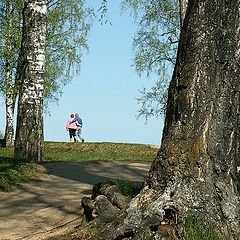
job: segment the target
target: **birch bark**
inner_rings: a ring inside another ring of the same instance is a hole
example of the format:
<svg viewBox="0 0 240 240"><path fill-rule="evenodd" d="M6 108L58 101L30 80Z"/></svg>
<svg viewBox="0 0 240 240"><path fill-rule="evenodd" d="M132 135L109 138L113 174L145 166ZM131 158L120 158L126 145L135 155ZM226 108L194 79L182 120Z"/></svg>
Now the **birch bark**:
<svg viewBox="0 0 240 240"><path fill-rule="evenodd" d="M13 57L13 51L12 46L13 46L12 42L13 42L12 30L13 26L12 21L12 16L13 6L12 1L8 1L7 4L8 13L7 16L7 24L8 28L7 31L6 62L6 94L5 92L6 98L6 119L5 140L4 138L6 147L10 147L14 145L14 111L16 96L15 92L13 88L12 73L13 75L13 63L12 65Z"/></svg>
<svg viewBox="0 0 240 240"><path fill-rule="evenodd" d="M188 2L188 0L179 0L180 10L180 25L182 28L184 20L186 14Z"/></svg>
<svg viewBox="0 0 240 240"><path fill-rule="evenodd" d="M15 150L15 157L24 158L39 162L43 161L44 157L43 143L44 139L43 132L43 88L45 68L45 54L46 32L46 17L47 9L45 0L26 0L24 4L23 17L23 32L21 50L22 60L20 76L20 89L18 105L17 127L16 131Z"/></svg>

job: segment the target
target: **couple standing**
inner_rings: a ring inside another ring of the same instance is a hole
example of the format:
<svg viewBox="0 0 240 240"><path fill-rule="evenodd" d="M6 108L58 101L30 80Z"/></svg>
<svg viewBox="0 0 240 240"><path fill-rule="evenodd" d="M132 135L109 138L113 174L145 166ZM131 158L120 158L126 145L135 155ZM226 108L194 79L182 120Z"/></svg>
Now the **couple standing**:
<svg viewBox="0 0 240 240"><path fill-rule="evenodd" d="M78 142L78 137L81 142L84 142L84 140L81 136L82 125L82 119L80 118L78 113L76 113L74 119L74 114L71 114L66 126L66 130L69 131L70 138L70 142L72 142L72 138L74 138L74 142ZM76 135L77 133L77 137Z"/></svg>

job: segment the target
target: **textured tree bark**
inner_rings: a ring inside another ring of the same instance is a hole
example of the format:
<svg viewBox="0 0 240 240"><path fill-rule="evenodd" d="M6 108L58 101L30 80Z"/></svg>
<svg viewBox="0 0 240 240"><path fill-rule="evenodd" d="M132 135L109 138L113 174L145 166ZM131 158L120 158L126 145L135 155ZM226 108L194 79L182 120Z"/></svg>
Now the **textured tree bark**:
<svg viewBox="0 0 240 240"><path fill-rule="evenodd" d="M43 161L44 158L43 153L43 89L45 66L45 53L46 31L46 17L47 9L45 0L29 0L24 2L23 19L23 33L21 50L22 62L20 76L20 89L18 105L17 127L15 145L15 157L19 157L37 161Z"/></svg>
<svg viewBox="0 0 240 240"><path fill-rule="evenodd" d="M13 6L11 1L10 0L7 4L8 8L8 17L7 19L8 23L7 42L6 57L6 95L6 125L4 142L6 147L10 147L14 145L14 109L15 105L16 95L14 92L12 81L12 72L13 68L12 63L12 57L13 53L12 44L13 39L12 34L12 27L13 29L12 22L12 17L11 17L13 9Z"/></svg>
<svg viewBox="0 0 240 240"><path fill-rule="evenodd" d="M148 216L152 214L159 217L160 222L170 213L177 222L176 233L179 238L184 238L185 234L184 228L186 213L190 209L201 216L209 219L218 225L220 230L230 239L238 239L239 230L240 204L237 188L239 181L238 167L240 166L239 149L239 142L240 130L239 126L240 114L239 108L240 90L239 84L240 70L239 66L240 56L240 0L224 1L201 0L195 1L189 0L186 14L181 34L176 66L169 90L167 110L161 148L151 168L145 191L151 198L156 200L149 204L146 211ZM143 200L144 192L137 201Z"/></svg>
<svg viewBox="0 0 240 240"><path fill-rule="evenodd" d="M240 182L239 168L240 164L239 150L240 124L240 88L239 84L240 68L240 0L220 0L216 1L210 0L188 0L188 5L181 33L176 65L171 83L170 83L166 116L161 148L151 167L146 185L139 195L131 201L123 224L118 226L117 230L108 234L106 239L141 239L141 236L148 236L152 239L186 239L186 216L190 211L204 221L213 224L228 239L239 239L240 213L240 200L237 188Z"/></svg>
<svg viewBox="0 0 240 240"><path fill-rule="evenodd" d="M6 97L6 124L5 135L4 139L5 145L6 147L10 147L14 146L14 116L15 100L14 96L12 93L8 94L7 92ZM7 96L8 95L10 96Z"/></svg>

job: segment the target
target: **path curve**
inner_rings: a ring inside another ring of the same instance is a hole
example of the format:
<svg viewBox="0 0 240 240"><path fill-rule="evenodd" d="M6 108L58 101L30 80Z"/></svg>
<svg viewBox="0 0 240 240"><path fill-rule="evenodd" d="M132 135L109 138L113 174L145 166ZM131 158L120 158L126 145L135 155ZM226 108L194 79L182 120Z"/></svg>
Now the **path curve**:
<svg viewBox="0 0 240 240"><path fill-rule="evenodd" d="M80 224L82 217L81 198L84 196L90 196L92 187L96 183L109 179L115 178L128 180L134 182L141 182L145 181L146 176L152 162L146 161L86 161L82 162L61 162L45 163L40 166L40 178L36 181L19 186L14 192L0 193L0 240L37 240L49 238L49 237L69 231Z"/></svg>

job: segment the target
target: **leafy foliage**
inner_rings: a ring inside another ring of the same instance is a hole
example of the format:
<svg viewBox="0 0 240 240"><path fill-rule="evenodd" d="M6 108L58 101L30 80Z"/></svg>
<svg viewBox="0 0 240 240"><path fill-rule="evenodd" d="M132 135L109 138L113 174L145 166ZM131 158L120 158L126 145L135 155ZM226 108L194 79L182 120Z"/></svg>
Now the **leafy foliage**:
<svg viewBox="0 0 240 240"><path fill-rule="evenodd" d="M161 75L159 75L159 80L155 82L154 86L149 90L145 88L144 88L138 92L140 92L140 96L141 97L137 98L138 104L142 105L141 106L139 110L138 119L140 116L144 116L147 123L147 119L151 116L159 116L164 114L166 109L167 97L168 81L169 77L168 75L164 73L164 68L163 71Z"/></svg>
<svg viewBox="0 0 240 240"><path fill-rule="evenodd" d="M141 77L144 72L148 76L151 74L157 76L158 80L150 90L144 89L140 91L141 96L138 99L138 103L142 105L139 111L139 116L145 116L146 119L152 116L158 116L164 113L164 109L166 108L167 92L168 86L172 72L172 70L176 60L176 55L180 30L179 11L179 4L177 0L158 1L154 0L153 1L141 0L123 0L123 9L125 10L129 8L132 9L132 15L139 24L139 28L134 38L133 47L135 51L134 66L136 71Z"/></svg>
<svg viewBox="0 0 240 240"><path fill-rule="evenodd" d="M61 95L62 91L61 90L63 86L70 82L74 74L79 72L81 65L81 61L84 51L88 51L87 41L87 37L94 15L93 9L84 7L85 1L83 0L68 0L62 1L54 0L49 2L48 7L47 43L46 54L46 79L44 84L45 98L46 105L50 101L57 101Z"/></svg>
<svg viewBox="0 0 240 240"><path fill-rule="evenodd" d="M4 0L0 2L0 10L1 14L0 21L0 30L1 28L0 35L0 92L5 93L10 91L13 93L19 90L14 86L16 70L18 65L19 55L21 42L22 28L22 18L23 0ZM12 83L6 81L6 75L7 67L12 74Z"/></svg>
<svg viewBox="0 0 240 240"><path fill-rule="evenodd" d="M85 7L85 0L53 0L48 1L47 32L46 63L46 72L44 86L45 107L51 101L58 101L62 93L62 87L71 81L74 74L79 72L81 64L81 59L85 51L88 51L87 40L87 36L90 29L94 17L94 13L92 8ZM10 90L13 91L18 92L18 87L15 82L17 78L16 74L18 63L20 59L20 49L22 33L22 13L24 2L23 0L9 0L11 1L2 0L0 3L1 16L0 21L0 92L4 93ZM5 80L6 78L6 63L7 61L11 63L12 83L11 87ZM12 52L7 52L10 48ZM9 24L10 19L12 24ZM6 47L11 45L11 48Z"/></svg>

